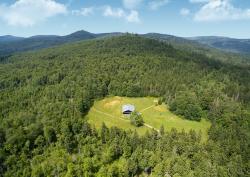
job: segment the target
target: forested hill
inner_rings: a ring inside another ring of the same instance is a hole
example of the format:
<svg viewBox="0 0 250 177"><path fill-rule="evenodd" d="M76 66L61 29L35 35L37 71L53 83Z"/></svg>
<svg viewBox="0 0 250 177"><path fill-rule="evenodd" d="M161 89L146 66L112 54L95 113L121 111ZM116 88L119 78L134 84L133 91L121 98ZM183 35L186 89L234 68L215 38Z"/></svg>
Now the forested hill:
<svg viewBox="0 0 250 177"><path fill-rule="evenodd" d="M25 38L19 37L17 37L9 35L4 35L6 36L0 36L0 43L10 42L17 41L24 39Z"/></svg>
<svg viewBox="0 0 250 177"><path fill-rule="evenodd" d="M226 51L234 52L237 53L250 54L250 39L237 39L224 37L208 36L199 37L190 38L188 38L194 41L196 41L202 44L208 45L212 47Z"/></svg>
<svg viewBox="0 0 250 177"><path fill-rule="evenodd" d="M250 57L248 53L246 52L241 51L235 52L239 49L237 49L237 45L235 42L231 47L231 48L227 47L231 44L228 43L224 45L228 45L223 48L212 44L209 37L205 37L200 39L204 39L199 41L200 37L188 38L184 38L171 35L162 34L154 33L143 34L142 36L147 38L154 39L165 42L180 50L191 51L205 55L208 57L216 59L220 61L232 63L237 64L249 64L250 62ZM244 50L249 50L250 52L250 48L247 43L242 43L238 48L242 47L243 48L244 46ZM219 40L221 38L214 37L214 39L218 39L221 43L223 42ZM237 41L237 39L230 39L233 40Z"/></svg>
<svg viewBox="0 0 250 177"><path fill-rule="evenodd" d="M7 56L14 53L28 51L41 49L50 47L67 43L72 42L83 40L96 38L96 35L82 30L83 31L78 31L74 33L65 36L49 35L39 35L26 38L8 37L11 39L3 41L7 38L6 37L2 37L2 42L0 42L0 56Z"/></svg>
<svg viewBox="0 0 250 177"><path fill-rule="evenodd" d="M238 66L222 63L200 54L177 49L163 42L134 35L124 35L122 36L78 42L43 50L14 55L0 63L0 176L10 177L15 176L128 176L141 175L145 168L151 168L153 176L197 176L201 177L240 176L247 176L249 172L250 151L249 147L250 131L249 125L250 117L249 105L250 101L250 66ZM126 96L132 97L151 96L159 97L169 105L174 105L174 111L181 116L192 115L197 112L212 123L209 133L209 138L207 142L202 142L199 133L193 131L187 132L178 132L174 130L167 132L161 129L160 134L153 131L140 136L135 132L126 132L117 128L108 128L104 125L99 129L90 126L87 121L86 115L95 100L102 98L109 95Z"/></svg>
<svg viewBox="0 0 250 177"><path fill-rule="evenodd" d="M250 50L249 46L247 42L243 42L238 45L238 43L234 43L231 45L232 42L227 42L223 48L219 46L213 45L214 42L209 37L197 38L184 38L171 35L155 33L148 33L146 34L140 34L140 36L148 38L155 39L165 42L172 45L176 48L182 50L190 51L191 50L195 52L200 53L212 58L216 58L218 60L233 63L241 63L245 64L250 62L250 56L240 54L247 54L246 50ZM27 38L22 38L11 36L0 36L0 61L7 56L17 53L28 51L37 50L47 48L64 44L78 41L109 37L116 36L124 35L124 33L115 32L111 33L92 33L82 30L65 36L49 35L40 35ZM244 48L244 52L239 50L239 53L225 52L220 49L227 49L228 45L232 46L226 51L235 51L239 48ZM221 38L213 38L222 43ZM236 39L232 39L230 40L239 41ZM244 41L249 41L247 40L241 40ZM224 39L229 39L228 37Z"/></svg>

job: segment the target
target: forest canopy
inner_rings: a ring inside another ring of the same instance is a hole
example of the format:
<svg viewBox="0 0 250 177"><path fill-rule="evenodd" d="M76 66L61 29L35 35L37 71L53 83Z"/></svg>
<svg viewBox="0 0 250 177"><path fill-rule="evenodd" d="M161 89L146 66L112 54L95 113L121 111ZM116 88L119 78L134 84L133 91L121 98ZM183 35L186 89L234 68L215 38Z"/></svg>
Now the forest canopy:
<svg viewBox="0 0 250 177"><path fill-rule="evenodd" d="M0 68L0 176L12 177L19 176L133 176L142 174L146 168L152 168L152 176L219 176L248 176L250 168L249 164L250 154L249 142L250 136L250 67L221 62L191 51L178 50L166 43L133 35L122 36L74 43L43 50L13 55L1 61ZM115 127L108 128L105 124L98 130L88 124L85 116L95 100L102 98L108 95L135 97L148 96L161 97L173 112L193 120L199 120L201 116L211 121L212 125L209 131L209 138L207 142L201 142L199 133L193 131L187 132L177 132L174 128L170 133L161 129L160 134L154 131L147 133L143 136L139 136L136 132L127 132Z"/></svg>

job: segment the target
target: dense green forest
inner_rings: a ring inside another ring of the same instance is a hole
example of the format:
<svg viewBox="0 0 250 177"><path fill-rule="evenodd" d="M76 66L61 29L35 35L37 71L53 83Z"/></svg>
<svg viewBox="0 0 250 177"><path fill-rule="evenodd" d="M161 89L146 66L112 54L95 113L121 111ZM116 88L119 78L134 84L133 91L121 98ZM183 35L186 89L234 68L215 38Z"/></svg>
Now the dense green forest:
<svg viewBox="0 0 250 177"><path fill-rule="evenodd" d="M13 55L2 59L0 65L0 175L5 177L26 176L40 177L49 176L101 176L133 176L145 174L143 170L152 171L152 176L183 177L218 177L233 176L246 177L250 175L250 124L250 67L223 62L191 51L179 50L166 43L133 35L122 36L78 42L44 50ZM199 132L177 132L174 128L170 133L161 128L160 133L152 131L140 136L135 132L126 132L115 127L107 128L104 123L101 129L97 129L88 124L85 116L92 105L94 100L103 98L108 95L113 95L134 97L149 96L159 97L171 107L172 111L185 117L199 121L200 116L204 117L212 123L209 133L209 140L202 143Z"/></svg>
<svg viewBox="0 0 250 177"><path fill-rule="evenodd" d="M232 52L249 54L250 40L248 39L236 39L224 37L219 37L212 36L208 37L197 37L191 38L191 39L210 46L227 51L232 51Z"/></svg>
<svg viewBox="0 0 250 177"><path fill-rule="evenodd" d="M164 42L171 45L175 48L180 50L191 51L195 52L220 61L224 61L232 63L245 64L249 65L250 61L249 46L249 40L232 39L228 38L214 37L203 37L187 38L179 37L171 35L156 33L148 33L146 34L138 34L139 36L147 38L154 39ZM29 51L33 51L47 48L64 44L69 43L91 39L109 38L110 37L125 35L125 33L114 32L110 33L91 33L87 31L81 30L65 36L49 35L39 35L26 38L22 38L13 36L0 36L0 61L11 55L22 52ZM224 52L229 51L231 52Z"/></svg>
<svg viewBox="0 0 250 177"><path fill-rule="evenodd" d="M65 36L47 35L40 35L34 36L27 38L20 38L12 36L7 37L7 39L3 37L2 42L0 36L0 56L6 56L10 55L14 53L28 51L41 49L48 48L54 46L71 42L74 42L83 40L88 39L92 39L97 37L96 34L90 33L86 31L78 31L76 32Z"/></svg>

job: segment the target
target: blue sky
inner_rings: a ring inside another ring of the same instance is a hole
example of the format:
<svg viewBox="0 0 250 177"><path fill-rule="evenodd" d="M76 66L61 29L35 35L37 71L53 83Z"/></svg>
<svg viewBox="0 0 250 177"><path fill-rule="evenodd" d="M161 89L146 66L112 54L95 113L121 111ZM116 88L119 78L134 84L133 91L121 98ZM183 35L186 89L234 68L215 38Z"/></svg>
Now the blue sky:
<svg viewBox="0 0 250 177"><path fill-rule="evenodd" d="M50 34L65 35L80 30L85 30L96 33L107 32L125 32L142 33L155 32L186 37L193 36L206 36L210 35L234 37L239 38L250 38L250 0L0 0L0 35L30 36L40 34Z"/></svg>

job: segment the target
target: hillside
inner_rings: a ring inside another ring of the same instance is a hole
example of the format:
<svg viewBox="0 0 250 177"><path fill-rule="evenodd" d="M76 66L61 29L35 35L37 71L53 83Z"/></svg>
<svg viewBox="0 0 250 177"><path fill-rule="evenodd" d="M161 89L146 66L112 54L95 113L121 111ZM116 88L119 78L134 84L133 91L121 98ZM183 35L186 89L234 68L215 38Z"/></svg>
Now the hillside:
<svg viewBox="0 0 250 177"><path fill-rule="evenodd" d="M81 30L68 35L63 36L51 35L38 35L26 38L10 36L0 36L0 57L3 56L8 56L12 54L17 53L28 51L32 51L51 47L73 42L92 39L109 37L122 35L122 33L115 33L117 32L111 33L104 33L96 34Z"/></svg>
<svg viewBox="0 0 250 177"><path fill-rule="evenodd" d="M6 36L0 36L0 43L4 43L8 42L17 41L24 39L25 38L19 37L8 35L4 35Z"/></svg>
<svg viewBox="0 0 250 177"><path fill-rule="evenodd" d="M169 44L137 35L123 35L119 36L76 42L42 50L16 54L6 59L0 64L0 174L7 177L14 176L129 176L143 175L145 168L152 168L152 176L165 176L247 176L249 168L249 136L250 74L250 69L248 65L243 66L224 63L202 54L176 48ZM123 97L155 97L160 98L164 105L168 105L172 115L179 116L195 124L199 124L201 117L211 122L207 141L203 142L200 134L192 130L188 131L166 130L162 126L158 132L154 131L149 131L141 135L134 131L125 131L116 127L110 127L103 124L98 128L88 123L88 114L90 109L96 101L112 95Z"/></svg>
<svg viewBox="0 0 250 177"><path fill-rule="evenodd" d="M66 36L46 35L40 35L27 38L22 38L18 40L7 40L3 43L0 43L0 56L7 55L14 53L26 51L35 50L46 48L53 46L60 45L66 43L95 38L95 34L90 33L85 31L79 31Z"/></svg>
<svg viewBox="0 0 250 177"><path fill-rule="evenodd" d="M249 55L250 53L250 39L236 39L224 37L208 36L203 36L199 37L189 38L190 39L209 46L226 51L238 53L247 54Z"/></svg>
<svg viewBox="0 0 250 177"><path fill-rule="evenodd" d="M240 55L242 54L246 54L246 51L250 49L247 43L236 44L229 49L228 48L227 52L220 50L222 49L219 45L218 47L212 44L215 43L209 37L185 38L170 35L155 33L149 33L145 34L139 34L140 36L165 42L180 50L191 51L205 55L210 58L216 59L225 62L240 64L249 64L250 60L250 57L246 55ZM111 33L92 33L82 30L65 36L47 35L40 35L27 38L22 38L11 36L4 36L0 37L0 57L8 56L14 53L36 50L47 48L64 44L78 41L110 37L124 35L124 33L115 32ZM233 53L232 54L233 50L238 50L236 47L238 46L244 47L245 52L240 50L238 53ZM211 38L214 39L221 39L219 38ZM236 41L238 39L231 39Z"/></svg>
<svg viewBox="0 0 250 177"><path fill-rule="evenodd" d="M149 38L154 39L165 42L172 45L173 46L178 49L187 51L191 51L205 55L210 58L216 59L225 62L241 64L249 64L250 59L249 55L245 55L248 53L241 51L235 52L237 44L235 44L235 50L232 46L231 50L229 49L225 49L225 50L218 46L218 47L209 42L209 37L205 37L201 38L202 37L185 38L162 34L154 33L149 33L141 36ZM242 44L249 52L250 48L250 47L246 44ZM220 39L216 37L215 37L213 38Z"/></svg>

